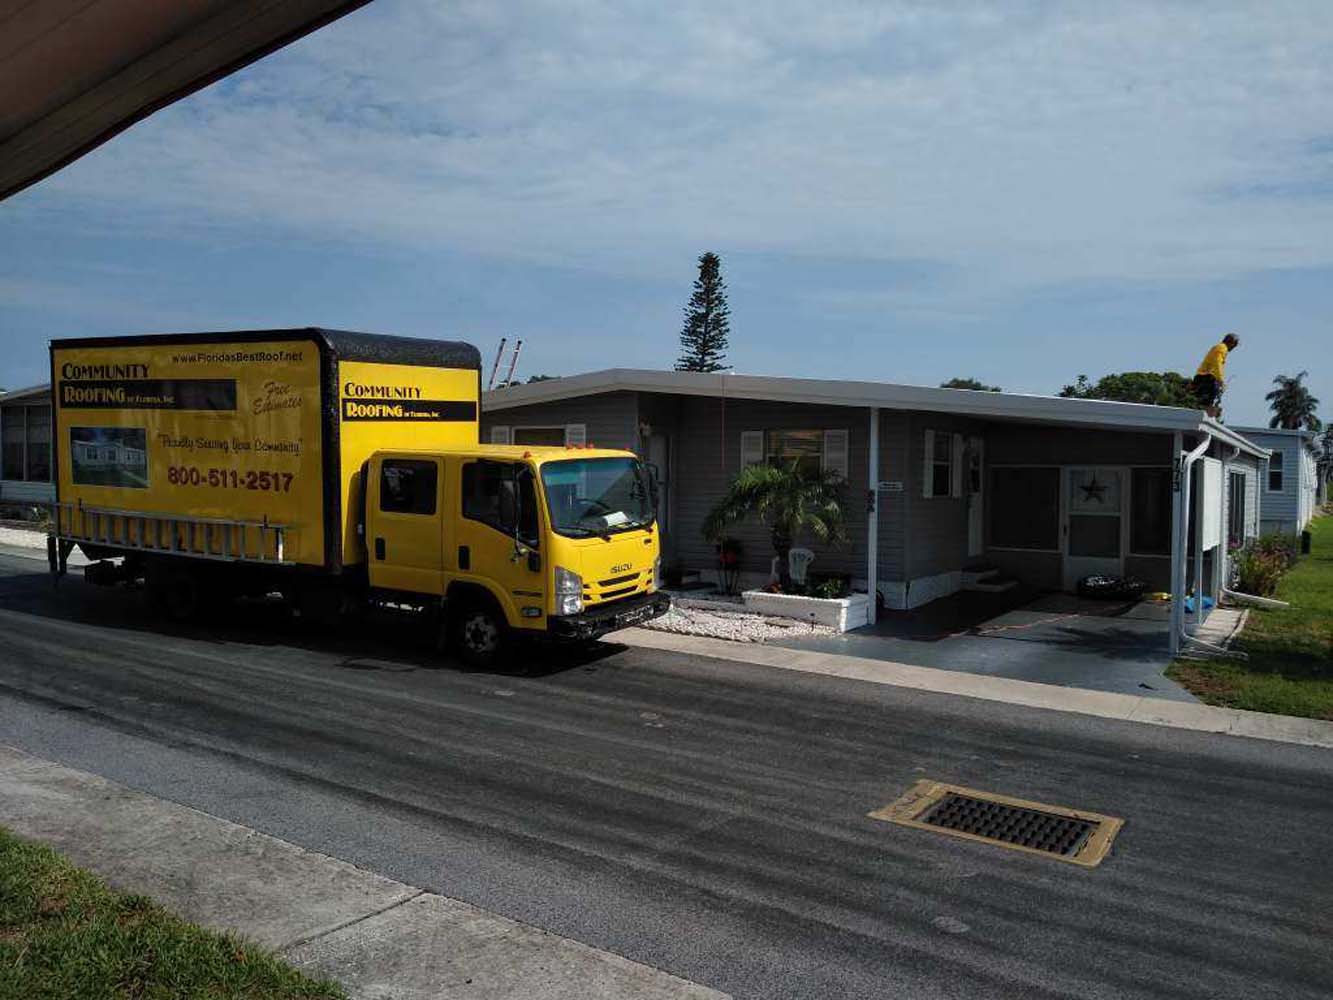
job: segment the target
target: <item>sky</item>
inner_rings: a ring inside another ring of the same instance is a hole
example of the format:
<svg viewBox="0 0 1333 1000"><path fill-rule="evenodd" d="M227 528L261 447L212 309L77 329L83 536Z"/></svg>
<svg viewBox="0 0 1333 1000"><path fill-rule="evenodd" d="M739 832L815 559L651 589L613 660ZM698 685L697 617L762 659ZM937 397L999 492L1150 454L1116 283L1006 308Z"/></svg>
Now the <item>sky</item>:
<svg viewBox="0 0 1333 1000"><path fill-rule="evenodd" d="M75 164L0 205L0 386L43 382L50 337L316 325L472 341L490 362L501 336L524 339L518 377L618 367L671 368L699 253L720 253L733 316L729 360L738 372L927 384L969 375L1017 392L1054 393L1081 373L1192 368L1225 330L1244 339L1230 363L1225 417L1234 424L1266 422L1265 394L1274 375L1308 369L1310 387L1333 419L1333 10L1326 2L1212 3L960 3L462 2L380 0L139 124Z"/></svg>

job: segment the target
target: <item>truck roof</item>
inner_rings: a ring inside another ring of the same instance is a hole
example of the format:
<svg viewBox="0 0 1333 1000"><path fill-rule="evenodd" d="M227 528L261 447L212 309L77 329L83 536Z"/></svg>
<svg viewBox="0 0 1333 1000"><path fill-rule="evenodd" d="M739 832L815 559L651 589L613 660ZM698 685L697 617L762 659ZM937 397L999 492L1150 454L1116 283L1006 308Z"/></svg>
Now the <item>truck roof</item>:
<svg viewBox="0 0 1333 1000"><path fill-rule="evenodd" d="M464 455L485 458L497 458L511 461L529 459L540 465L547 462L591 458L638 458L632 451L592 447L538 446L487 444L478 445L452 446L446 449L434 450L414 450L384 449L385 453L397 456L416 457L438 457L452 455Z"/></svg>
<svg viewBox="0 0 1333 1000"><path fill-rule="evenodd" d="M52 339L50 349L134 347L177 344L259 343L273 341L311 340L318 344L321 350L340 360L481 370L481 357L477 348L464 342L397 336L314 327L283 329L171 333L83 338Z"/></svg>

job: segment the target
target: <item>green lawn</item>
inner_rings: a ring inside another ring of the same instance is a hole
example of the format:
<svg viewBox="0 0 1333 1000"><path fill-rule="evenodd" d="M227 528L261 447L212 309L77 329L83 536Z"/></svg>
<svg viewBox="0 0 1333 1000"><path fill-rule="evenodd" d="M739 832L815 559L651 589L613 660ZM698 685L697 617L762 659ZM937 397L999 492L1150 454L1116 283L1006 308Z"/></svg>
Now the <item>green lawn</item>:
<svg viewBox="0 0 1333 1000"><path fill-rule="evenodd" d="M293 998L345 1000L345 993L334 983L310 980L267 952L231 936L207 931L173 916L144 897L113 891L91 874L77 868L50 849L18 839L0 827L0 997L39 1000L206 998L210 1000L286 1000Z"/></svg>
<svg viewBox="0 0 1333 1000"><path fill-rule="evenodd" d="M1284 576L1276 596L1292 605L1284 610L1253 610L1236 646L1249 654L1250 660L1176 661L1167 673L1209 704L1273 713L1333 720L1333 516L1323 516L1312 521L1313 550Z"/></svg>

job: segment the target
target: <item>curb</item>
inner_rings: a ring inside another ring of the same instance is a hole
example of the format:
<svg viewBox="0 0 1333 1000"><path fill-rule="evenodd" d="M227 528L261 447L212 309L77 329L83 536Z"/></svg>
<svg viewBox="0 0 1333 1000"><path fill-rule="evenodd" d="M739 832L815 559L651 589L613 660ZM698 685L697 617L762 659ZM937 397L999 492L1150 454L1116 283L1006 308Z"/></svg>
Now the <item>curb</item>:
<svg viewBox="0 0 1333 1000"><path fill-rule="evenodd" d="M277 953L294 967L340 981L351 997L372 1000L618 1000L730 1000L727 995L632 960L444 896L411 886L248 828L0 744L0 822L18 836L46 844L99 875L113 887L146 895L193 923L237 934Z"/></svg>
<svg viewBox="0 0 1333 1000"><path fill-rule="evenodd" d="M924 667L846 655L733 642L633 628L607 635L604 640L636 648L682 653L723 660L1025 706L1160 726L1333 749L1333 722L1164 700L1150 697L1080 689Z"/></svg>

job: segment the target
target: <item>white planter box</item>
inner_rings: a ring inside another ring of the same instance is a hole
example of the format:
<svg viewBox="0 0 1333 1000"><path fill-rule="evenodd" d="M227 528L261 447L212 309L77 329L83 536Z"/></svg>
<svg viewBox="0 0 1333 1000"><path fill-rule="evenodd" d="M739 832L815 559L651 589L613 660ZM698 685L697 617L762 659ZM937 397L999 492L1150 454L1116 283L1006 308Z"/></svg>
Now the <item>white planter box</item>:
<svg viewBox="0 0 1333 1000"><path fill-rule="evenodd" d="M818 598L798 595L769 593L761 590L746 590L742 595L746 609L767 616L790 618L822 625L844 632L869 624L870 599L868 594L853 594L848 597L835 599Z"/></svg>

